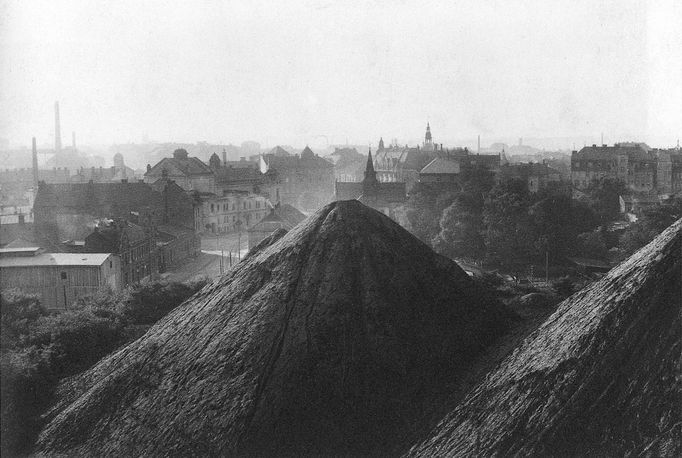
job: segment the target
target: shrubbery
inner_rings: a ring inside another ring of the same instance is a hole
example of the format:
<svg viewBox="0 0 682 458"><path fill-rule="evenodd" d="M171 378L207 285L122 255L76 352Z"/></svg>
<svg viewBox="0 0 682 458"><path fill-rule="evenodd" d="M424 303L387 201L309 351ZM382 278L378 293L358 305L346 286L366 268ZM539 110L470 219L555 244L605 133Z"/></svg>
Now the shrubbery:
<svg viewBox="0 0 682 458"><path fill-rule="evenodd" d="M29 452L41 425L40 416L47 406L60 379L73 375L91 366L104 356L140 334L140 328L146 328L170 312L204 286L206 281L190 283L153 282L137 285L121 293L103 291L94 297L82 300L71 310L52 314L40 305L38 298L15 290L3 291L0 297L0 314L2 329L0 364L2 392L1 421L2 428L1 445L1 456L12 456Z"/></svg>

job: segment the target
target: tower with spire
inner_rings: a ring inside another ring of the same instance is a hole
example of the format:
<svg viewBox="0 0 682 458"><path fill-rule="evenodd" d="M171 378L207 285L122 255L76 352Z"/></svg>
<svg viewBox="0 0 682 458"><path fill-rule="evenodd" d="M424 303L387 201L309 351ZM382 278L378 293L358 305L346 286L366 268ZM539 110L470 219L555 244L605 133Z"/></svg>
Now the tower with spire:
<svg viewBox="0 0 682 458"><path fill-rule="evenodd" d="M432 151L434 150L434 146L429 122L427 122L425 137L425 139L423 145L423 150L426 151Z"/></svg>
<svg viewBox="0 0 682 458"><path fill-rule="evenodd" d="M381 136L379 143L377 151L379 152L385 149L385 147L384 142L382 137Z"/></svg>

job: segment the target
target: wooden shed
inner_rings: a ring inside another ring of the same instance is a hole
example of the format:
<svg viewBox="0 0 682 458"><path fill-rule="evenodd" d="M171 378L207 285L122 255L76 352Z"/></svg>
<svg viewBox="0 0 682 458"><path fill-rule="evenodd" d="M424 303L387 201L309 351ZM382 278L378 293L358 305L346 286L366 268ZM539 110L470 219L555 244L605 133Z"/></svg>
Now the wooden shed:
<svg viewBox="0 0 682 458"><path fill-rule="evenodd" d="M37 248L22 248L18 253L16 249L0 249L0 289L18 288L26 292L40 295L41 303L48 308L59 309L69 308L78 298L92 295L101 289L108 287L115 291L120 290L120 262L118 257L110 253L43 253Z"/></svg>

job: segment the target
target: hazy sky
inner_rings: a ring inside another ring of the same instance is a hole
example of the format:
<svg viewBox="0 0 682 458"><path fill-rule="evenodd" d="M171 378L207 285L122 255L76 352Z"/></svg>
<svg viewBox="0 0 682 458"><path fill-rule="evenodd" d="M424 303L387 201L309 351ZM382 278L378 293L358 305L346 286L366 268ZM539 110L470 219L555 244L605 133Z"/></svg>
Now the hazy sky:
<svg viewBox="0 0 682 458"><path fill-rule="evenodd" d="M345 1L110 1L0 1L0 136L15 144L28 144L34 134L40 143L53 142L53 102L60 100L63 144L69 144L72 129L81 143L139 142L146 133L151 140L238 143L251 138L266 145L315 143L336 142L366 143L396 137L403 143L420 138L429 119L436 140L447 144L481 135L485 144L499 137L531 137L598 136L603 130L606 141L640 139L653 143L674 142L682 133L682 2L673 0L627 1Z"/></svg>

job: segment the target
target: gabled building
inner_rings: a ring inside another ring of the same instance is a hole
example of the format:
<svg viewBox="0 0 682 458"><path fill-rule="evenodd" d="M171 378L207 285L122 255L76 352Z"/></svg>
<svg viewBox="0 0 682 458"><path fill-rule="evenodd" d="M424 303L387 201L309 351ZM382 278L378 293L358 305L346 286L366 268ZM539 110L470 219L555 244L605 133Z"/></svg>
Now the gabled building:
<svg viewBox="0 0 682 458"><path fill-rule="evenodd" d="M143 227L122 219L114 220L101 220L92 233L85 238L85 251L89 253L113 253L120 259L121 281L122 286L137 283L147 278L151 278L158 273L158 265L155 229L150 226Z"/></svg>
<svg viewBox="0 0 682 458"><path fill-rule="evenodd" d="M399 222L401 218L399 208L404 205L406 198L406 184L403 182L380 182L377 178L377 173L374 168L374 164L370 150L368 154L363 182L336 182L336 188L335 196L336 200L358 200L367 205L383 213Z"/></svg>
<svg viewBox="0 0 682 458"><path fill-rule="evenodd" d="M152 183L156 181L164 175L175 182L186 191L211 192L216 192L214 172L211 167L196 157L189 157L186 149L176 149L173 153L173 157L169 158L164 158L152 167L148 165L144 178L144 183Z"/></svg>
<svg viewBox="0 0 682 458"><path fill-rule="evenodd" d="M275 172L280 189L279 199L270 196L271 201L294 206L306 210L315 210L333 199L334 189L334 165L330 162L319 156L306 146L300 155L286 156L266 155L262 157L261 173Z"/></svg>
<svg viewBox="0 0 682 458"><path fill-rule="evenodd" d="M248 229L248 248L250 250L263 240L274 232L279 229L290 230L305 219L305 215L294 207L287 204L282 205L278 204L271 208L267 215Z"/></svg>
<svg viewBox="0 0 682 458"><path fill-rule="evenodd" d="M83 240L90 232L95 220L123 218L144 226L166 224L194 228L194 199L165 177L150 184L138 182L104 183L40 184L34 204L34 228L38 237L47 238L56 244L65 240Z"/></svg>
<svg viewBox="0 0 682 458"><path fill-rule="evenodd" d="M439 157L433 160L419 172L419 183L437 183L444 184L459 185L461 181L461 162L453 158Z"/></svg>

